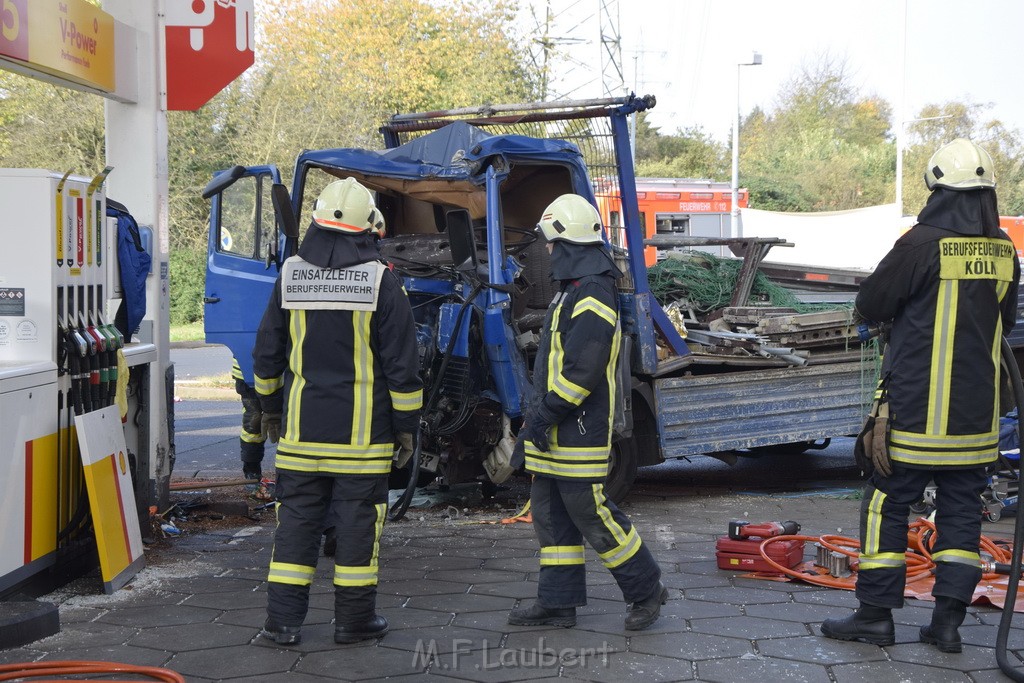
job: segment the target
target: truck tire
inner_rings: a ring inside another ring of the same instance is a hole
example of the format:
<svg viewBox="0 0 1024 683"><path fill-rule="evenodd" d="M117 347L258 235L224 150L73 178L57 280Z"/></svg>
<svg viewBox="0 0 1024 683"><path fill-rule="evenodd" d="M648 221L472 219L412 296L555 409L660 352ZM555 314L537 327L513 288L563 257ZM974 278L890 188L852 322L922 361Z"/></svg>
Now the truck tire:
<svg viewBox="0 0 1024 683"><path fill-rule="evenodd" d="M637 473L638 452L636 441L632 438L625 438L613 443L611 448L609 469L604 486L605 494L612 502L619 503L625 499L633 484Z"/></svg>
<svg viewBox="0 0 1024 683"><path fill-rule="evenodd" d="M537 239L525 249L519 258L523 266L523 274L531 284L525 295L526 307L536 309L545 310L559 290L551 279L550 258L547 252L545 239Z"/></svg>

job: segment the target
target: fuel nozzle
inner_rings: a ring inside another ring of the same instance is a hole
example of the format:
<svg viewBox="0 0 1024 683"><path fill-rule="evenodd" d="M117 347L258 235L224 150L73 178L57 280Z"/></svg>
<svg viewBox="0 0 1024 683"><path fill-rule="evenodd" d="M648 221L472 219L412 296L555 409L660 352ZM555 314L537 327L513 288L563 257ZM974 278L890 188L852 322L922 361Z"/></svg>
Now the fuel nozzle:
<svg viewBox="0 0 1024 683"><path fill-rule="evenodd" d="M71 400L76 416L86 412L86 407L85 403L88 396L88 367L87 358L89 351L88 343L78 330L77 325L73 320L69 320L67 327L62 329L64 346L67 355L69 372L71 376Z"/></svg>

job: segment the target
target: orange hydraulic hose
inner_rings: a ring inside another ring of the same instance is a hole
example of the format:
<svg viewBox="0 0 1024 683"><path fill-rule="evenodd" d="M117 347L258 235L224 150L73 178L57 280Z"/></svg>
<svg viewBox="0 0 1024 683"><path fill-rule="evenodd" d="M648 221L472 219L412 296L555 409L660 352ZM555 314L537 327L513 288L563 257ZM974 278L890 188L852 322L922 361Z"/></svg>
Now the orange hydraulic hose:
<svg viewBox="0 0 1024 683"><path fill-rule="evenodd" d="M47 661L44 662L4 664L0 666L0 681L14 681L24 679L36 679L41 676L64 676L82 674L108 674L125 673L145 676L166 683L186 683L183 675L168 669L157 667L132 665L112 662L92 661ZM60 683L70 678L36 680L34 683ZM90 682L84 679L73 679L82 683L110 683L111 679ZM152 680L123 681L120 683L152 683Z"/></svg>
<svg viewBox="0 0 1024 683"><path fill-rule="evenodd" d="M797 571L779 564L769 556L767 549L771 544L792 540L817 543L830 550L851 557L851 569L856 569L855 565L859 557L860 542L856 539L835 535L823 535L819 537L799 535L785 535L766 538L759 546L761 557L776 571L792 578L816 585L853 590L856 580L855 574L845 578ZM930 551L935 542L936 532L934 523L922 518L908 525L908 548L906 555L908 583L922 579L930 575L934 566ZM982 534L980 541L981 548L991 555L994 561L1000 563L1009 563L1010 553ZM985 572L983 579L991 579L999 575Z"/></svg>

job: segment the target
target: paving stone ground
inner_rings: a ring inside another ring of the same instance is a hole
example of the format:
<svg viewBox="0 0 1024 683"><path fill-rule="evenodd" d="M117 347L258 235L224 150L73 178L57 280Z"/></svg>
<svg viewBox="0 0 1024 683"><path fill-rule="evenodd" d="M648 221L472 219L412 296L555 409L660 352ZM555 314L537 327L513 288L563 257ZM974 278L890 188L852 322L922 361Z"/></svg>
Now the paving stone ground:
<svg viewBox="0 0 1024 683"><path fill-rule="evenodd" d="M272 545L272 524L179 537L170 550L161 550L126 590L105 597L94 580L44 598L60 603L61 633L0 654L0 663L52 660L99 660L166 667L180 673L191 683L214 681L309 683L325 681L545 681L557 679L607 682L638 681L835 681L841 683L892 681L1009 681L998 669L994 647L999 611L990 607L970 607L964 630L964 653L943 654L917 641L917 627L928 620L932 603L912 600L897 615L897 642L892 648L827 640L818 634L822 619L849 614L857 602L850 592L807 585L751 579L716 567L714 545L730 519L801 521L804 534L856 534L857 500L826 495L758 496L695 489L678 496L634 494L623 506L661 563L671 598L658 622L646 632L624 631L625 606L617 587L591 551L588 556L589 605L579 611L578 625L573 629L516 627L506 624L507 610L535 596L539 554L530 525L479 524L481 518L423 516L387 525L382 545L378 607L391 623L391 631L381 640L346 646L333 644L331 562L320 560L301 645L290 647L271 645L257 635L264 618L267 567ZM1024 629L1014 628L1009 637L1011 663L1023 667ZM1013 535L1006 519L985 529L989 535Z"/></svg>

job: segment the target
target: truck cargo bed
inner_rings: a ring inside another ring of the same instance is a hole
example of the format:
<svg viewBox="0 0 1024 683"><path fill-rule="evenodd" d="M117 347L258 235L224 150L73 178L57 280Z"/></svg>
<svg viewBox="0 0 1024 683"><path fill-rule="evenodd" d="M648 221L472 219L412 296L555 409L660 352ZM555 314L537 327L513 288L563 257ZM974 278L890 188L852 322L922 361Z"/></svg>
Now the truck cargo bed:
<svg viewBox="0 0 1024 683"><path fill-rule="evenodd" d="M857 362L657 379L654 383L661 447L665 458L669 458L775 444L815 440L858 433L867 411L876 380L873 362Z"/></svg>

